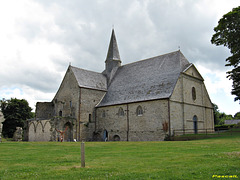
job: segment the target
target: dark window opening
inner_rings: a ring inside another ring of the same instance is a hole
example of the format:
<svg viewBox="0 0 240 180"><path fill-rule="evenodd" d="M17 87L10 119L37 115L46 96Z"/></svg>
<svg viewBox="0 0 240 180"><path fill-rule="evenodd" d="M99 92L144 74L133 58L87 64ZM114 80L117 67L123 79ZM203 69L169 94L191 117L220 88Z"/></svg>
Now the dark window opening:
<svg viewBox="0 0 240 180"><path fill-rule="evenodd" d="M91 122L91 114L89 114L89 122Z"/></svg>
<svg viewBox="0 0 240 180"><path fill-rule="evenodd" d="M192 87L192 99L195 100L196 100L196 91L195 87Z"/></svg>
<svg viewBox="0 0 240 180"><path fill-rule="evenodd" d="M59 114L59 116L62 117L62 111L60 109Z"/></svg>

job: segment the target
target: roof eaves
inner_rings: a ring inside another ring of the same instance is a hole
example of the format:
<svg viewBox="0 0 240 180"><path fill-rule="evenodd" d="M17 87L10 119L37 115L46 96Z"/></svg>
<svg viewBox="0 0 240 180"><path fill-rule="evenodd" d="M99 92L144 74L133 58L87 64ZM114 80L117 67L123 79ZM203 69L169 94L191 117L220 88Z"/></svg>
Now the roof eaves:
<svg viewBox="0 0 240 180"><path fill-rule="evenodd" d="M86 86L78 85L80 88L91 89L92 90L96 90L105 91L106 93L107 89L98 88L90 87Z"/></svg>
<svg viewBox="0 0 240 180"><path fill-rule="evenodd" d="M168 97L158 98L154 99L142 100L136 101L126 102L120 103L116 103L104 105L99 105L102 103L97 104L96 107L96 108L101 107L113 106L127 104L139 103L144 102L152 101L161 100L165 100L170 98L170 96Z"/></svg>

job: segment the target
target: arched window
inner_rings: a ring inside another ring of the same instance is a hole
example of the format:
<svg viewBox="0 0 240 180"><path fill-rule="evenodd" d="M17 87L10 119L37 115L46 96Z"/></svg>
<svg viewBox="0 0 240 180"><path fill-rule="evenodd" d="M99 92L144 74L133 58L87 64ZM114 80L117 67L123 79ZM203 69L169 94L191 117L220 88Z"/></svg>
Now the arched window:
<svg viewBox="0 0 240 180"><path fill-rule="evenodd" d="M119 116L124 116L124 112L122 108L120 106L118 113Z"/></svg>
<svg viewBox="0 0 240 180"><path fill-rule="evenodd" d="M196 91L195 87L192 87L192 99L195 100L196 100Z"/></svg>
<svg viewBox="0 0 240 180"><path fill-rule="evenodd" d="M142 116L143 114L143 110L141 106L138 106L136 112L137 116Z"/></svg>
<svg viewBox="0 0 240 180"><path fill-rule="evenodd" d="M59 114L59 116L62 117L62 111L60 109Z"/></svg>

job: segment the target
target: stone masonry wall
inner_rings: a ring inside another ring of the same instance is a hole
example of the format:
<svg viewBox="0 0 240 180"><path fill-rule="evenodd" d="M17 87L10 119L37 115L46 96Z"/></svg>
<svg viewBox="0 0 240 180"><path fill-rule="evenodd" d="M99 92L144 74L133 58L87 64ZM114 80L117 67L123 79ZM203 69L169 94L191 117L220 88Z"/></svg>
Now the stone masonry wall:
<svg viewBox="0 0 240 180"><path fill-rule="evenodd" d="M211 101L209 97L202 79L199 78L201 77L197 72L194 67L191 67L186 74L182 73L177 82L173 93L170 99L170 108L171 130L172 134L194 133L194 122L193 117L196 116L197 118L197 125L198 133L205 132L213 132L214 128L213 112L212 105ZM194 99L193 94L193 86L195 89L196 95L196 99Z"/></svg>
<svg viewBox="0 0 240 180"><path fill-rule="evenodd" d="M54 114L54 106L52 102L37 102L36 107L36 118L47 119L51 118Z"/></svg>
<svg viewBox="0 0 240 180"><path fill-rule="evenodd" d="M49 141L51 140L51 136L52 128L49 120L42 120L38 121L37 120L29 122L29 141Z"/></svg>
<svg viewBox="0 0 240 180"><path fill-rule="evenodd" d="M105 91L102 91L93 89L81 88L81 98L80 117L81 124L80 127L81 127L80 132L80 140L88 141L93 139L93 133L95 129L95 107L100 101L103 97L105 93Z"/></svg>
<svg viewBox="0 0 240 180"><path fill-rule="evenodd" d="M168 122L168 100L158 100L154 101L150 101L135 103L128 104L103 107L97 109L97 129L103 141L103 133L106 129L108 133L108 140L114 140L114 137L119 136L121 141L152 141L163 140L165 136L161 126L164 121ZM143 114L140 116L137 115L137 106L141 106L143 110ZM124 114L122 117L119 113L119 108L123 108ZM105 116L102 115L105 111ZM129 131L127 130L129 126Z"/></svg>
<svg viewBox="0 0 240 180"><path fill-rule="evenodd" d="M55 96L53 100L54 106L54 116L57 117L62 117L71 119L75 119L75 122L78 118L79 108L79 91L80 89L77 82L71 69L69 68L67 71L58 91ZM78 127L79 123L70 124L72 125L72 136L74 136L70 139L74 139L79 140L78 137L78 132L79 134ZM65 122L65 124L61 122L56 122L57 125L59 129L63 131L67 122L63 121ZM59 121L62 121L63 118L58 118ZM57 118L54 119L57 120Z"/></svg>

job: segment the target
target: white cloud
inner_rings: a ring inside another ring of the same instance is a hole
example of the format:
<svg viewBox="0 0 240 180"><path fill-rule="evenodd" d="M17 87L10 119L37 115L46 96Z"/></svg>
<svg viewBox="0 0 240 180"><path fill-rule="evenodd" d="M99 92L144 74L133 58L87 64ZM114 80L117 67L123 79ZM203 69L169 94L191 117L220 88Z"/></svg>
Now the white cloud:
<svg viewBox="0 0 240 180"><path fill-rule="evenodd" d="M209 66L203 66L200 62L196 63L196 66L203 77L205 81L204 82L211 99L213 103L217 104L221 112L225 112L225 113L234 115L235 113L239 111L239 103L237 102L233 102L234 98L234 97L231 93L232 81L227 78L226 77L226 71L230 70L231 69L226 67L220 70L219 69L209 68Z"/></svg>

